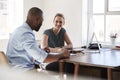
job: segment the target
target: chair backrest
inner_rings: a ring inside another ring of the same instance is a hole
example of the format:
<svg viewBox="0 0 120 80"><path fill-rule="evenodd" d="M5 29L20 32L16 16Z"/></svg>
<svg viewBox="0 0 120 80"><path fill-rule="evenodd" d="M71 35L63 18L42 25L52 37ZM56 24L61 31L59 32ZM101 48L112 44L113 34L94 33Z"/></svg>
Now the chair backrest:
<svg viewBox="0 0 120 80"><path fill-rule="evenodd" d="M4 52L2 51L0 51L0 64L4 65L2 64L7 65L8 64L8 60Z"/></svg>

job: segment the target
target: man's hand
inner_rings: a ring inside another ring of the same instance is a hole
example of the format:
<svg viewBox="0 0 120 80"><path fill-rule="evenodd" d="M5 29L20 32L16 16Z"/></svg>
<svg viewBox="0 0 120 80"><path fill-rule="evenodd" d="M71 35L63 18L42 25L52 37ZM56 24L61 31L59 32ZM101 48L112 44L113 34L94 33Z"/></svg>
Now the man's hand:
<svg viewBox="0 0 120 80"><path fill-rule="evenodd" d="M50 49L47 47L42 50L47 51L45 52L50 53Z"/></svg>
<svg viewBox="0 0 120 80"><path fill-rule="evenodd" d="M65 48L61 48L62 52L60 58L58 59L63 59L71 57L70 56L70 55L69 51Z"/></svg>

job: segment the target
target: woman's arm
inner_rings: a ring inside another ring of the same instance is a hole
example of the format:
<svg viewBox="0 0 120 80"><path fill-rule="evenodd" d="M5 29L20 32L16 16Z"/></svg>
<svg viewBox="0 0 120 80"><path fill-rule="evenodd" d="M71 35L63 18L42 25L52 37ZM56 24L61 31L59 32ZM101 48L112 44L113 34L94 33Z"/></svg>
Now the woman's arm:
<svg viewBox="0 0 120 80"><path fill-rule="evenodd" d="M43 35L41 46L42 50L43 49L47 47L48 47L48 35L44 34Z"/></svg>
<svg viewBox="0 0 120 80"><path fill-rule="evenodd" d="M64 36L65 40L65 41L67 45L64 46L64 48L72 48L73 46L73 45L67 33L65 32Z"/></svg>

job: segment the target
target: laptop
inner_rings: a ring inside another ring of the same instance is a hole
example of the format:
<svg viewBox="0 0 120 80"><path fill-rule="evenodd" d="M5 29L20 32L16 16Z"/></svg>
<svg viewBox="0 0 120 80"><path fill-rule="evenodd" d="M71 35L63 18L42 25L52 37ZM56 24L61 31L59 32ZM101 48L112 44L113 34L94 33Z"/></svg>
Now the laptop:
<svg viewBox="0 0 120 80"><path fill-rule="evenodd" d="M99 52L100 54L101 46L101 45L97 39L96 35L95 34L94 32L92 36L92 37L88 45L87 49L90 51L95 52ZM95 37L96 41L94 43L93 40Z"/></svg>

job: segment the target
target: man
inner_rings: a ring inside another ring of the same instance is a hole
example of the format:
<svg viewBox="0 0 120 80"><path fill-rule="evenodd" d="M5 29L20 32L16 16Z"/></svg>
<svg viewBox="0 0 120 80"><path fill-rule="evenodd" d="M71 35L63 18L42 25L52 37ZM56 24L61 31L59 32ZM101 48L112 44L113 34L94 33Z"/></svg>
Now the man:
<svg viewBox="0 0 120 80"><path fill-rule="evenodd" d="M34 68L36 64L39 65L44 62L48 61L48 60L52 62L58 60L59 58L68 57L69 57L69 54L66 49L66 53L63 53L55 55L49 54L49 50L46 48L43 50L38 47L36 43L35 36L33 32L33 30L38 31L39 31L40 28L42 24L43 20L43 14L42 10L36 7L34 7L30 9L28 13L26 22L21 26L16 29L12 34L9 41L6 54L10 64L11 65L15 67L20 67L28 69L34 69Z"/></svg>

